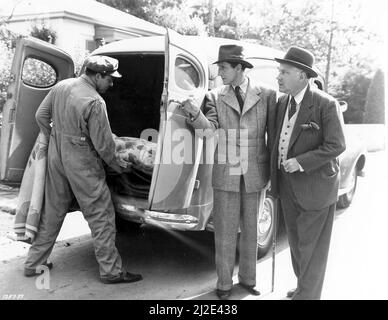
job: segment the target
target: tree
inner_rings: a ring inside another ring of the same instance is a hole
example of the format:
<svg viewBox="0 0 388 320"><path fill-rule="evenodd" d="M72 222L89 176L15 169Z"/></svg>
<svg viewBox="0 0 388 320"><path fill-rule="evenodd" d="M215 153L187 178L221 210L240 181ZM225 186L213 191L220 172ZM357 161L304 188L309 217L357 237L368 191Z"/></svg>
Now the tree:
<svg viewBox="0 0 388 320"><path fill-rule="evenodd" d="M375 124L385 124L385 84L384 73L382 69L378 69L375 74L371 82L367 95L366 103L365 108L365 119L364 123Z"/></svg>
<svg viewBox="0 0 388 320"><path fill-rule="evenodd" d="M97 0L97 1L115 8L142 19L150 22L157 23L157 20L160 20L160 12L158 11L168 8L179 8L183 1L179 0L173 1L175 0Z"/></svg>
<svg viewBox="0 0 388 320"><path fill-rule="evenodd" d="M206 33L206 27L203 21L195 15L191 15L192 12L183 0L173 1L175 0L97 0L100 2L111 6L142 19L176 31L179 33L186 35L201 35Z"/></svg>

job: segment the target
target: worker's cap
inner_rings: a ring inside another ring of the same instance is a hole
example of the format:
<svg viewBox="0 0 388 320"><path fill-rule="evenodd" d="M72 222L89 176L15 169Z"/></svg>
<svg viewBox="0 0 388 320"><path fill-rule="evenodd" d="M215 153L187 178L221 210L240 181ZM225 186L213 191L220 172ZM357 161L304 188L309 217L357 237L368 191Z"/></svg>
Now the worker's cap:
<svg viewBox="0 0 388 320"><path fill-rule="evenodd" d="M119 63L117 59L106 56L101 55L97 55L95 56L91 56L86 59L85 64L86 68L101 74L104 75L108 75L113 77L120 78L123 76L117 71Z"/></svg>

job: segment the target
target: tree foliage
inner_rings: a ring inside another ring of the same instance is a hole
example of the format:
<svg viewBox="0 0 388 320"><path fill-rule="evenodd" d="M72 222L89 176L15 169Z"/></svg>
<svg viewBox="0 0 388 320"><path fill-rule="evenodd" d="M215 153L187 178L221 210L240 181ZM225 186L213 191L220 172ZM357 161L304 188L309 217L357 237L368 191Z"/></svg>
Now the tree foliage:
<svg viewBox="0 0 388 320"><path fill-rule="evenodd" d="M364 123L375 124L385 124L385 83L384 74L382 69L378 69L375 74L371 82L367 95L365 109L365 118Z"/></svg>
<svg viewBox="0 0 388 320"><path fill-rule="evenodd" d="M344 115L344 119L345 123L357 124L364 123L365 104L368 88L371 82L370 78L361 73L357 70L353 70L349 69L343 76L342 81L339 82L339 87L335 89L337 99L346 101L348 104L348 108Z"/></svg>
<svg viewBox="0 0 388 320"><path fill-rule="evenodd" d="M11 69L13 58L15 52L16 42L19 37L18 35L7 29L5 23L0 25L0 55L1 59L0 68L0 114L7 98L7 89L10 83L11 75Z"/></svg>
<svg viewBox="0 0 388 320"><path fill-rule="evenodd" d="M156 23L160 22L164 10L169 9L176 8L180 9L183 0L97 0L97 1L113 7L120 10L150 22Z"/></svg>
<svg viewBox="0 0 388 320"><path fill-rule="evenodd" d="M8 45L6 41L0 39L0 54L2 63L0 65L0 114L7 98L7 89L10 83L10 75L13 57L15 51L12 47Z"/></svg>

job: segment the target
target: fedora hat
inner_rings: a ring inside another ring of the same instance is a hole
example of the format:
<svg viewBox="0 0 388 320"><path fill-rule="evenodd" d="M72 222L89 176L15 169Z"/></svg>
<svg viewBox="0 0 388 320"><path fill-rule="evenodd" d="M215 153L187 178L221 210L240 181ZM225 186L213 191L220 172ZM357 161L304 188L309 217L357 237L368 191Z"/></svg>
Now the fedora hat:
<svg viewBox="0 0 388 320"><path fill-rule="evenodd" d="M245 60L245 57L243 53L244 50L242 46L234 45L221 45L219 49L218 59L214 64L220 63L223 62L228 62L239 63L246 66L248 68L253 68L252 64Z"/></svg>
<svg viewBox="0 0 388 320"><path fill-rule="evenodd" d="M309 51L299 47L293 46L289 48L289 49L283 59L279 58L275 58L276 61L280 63L289 64L301 69L305 71L309 76L314 78L318 76L317 72L313 68L314 61L315 59L313 54Z"/></svg>

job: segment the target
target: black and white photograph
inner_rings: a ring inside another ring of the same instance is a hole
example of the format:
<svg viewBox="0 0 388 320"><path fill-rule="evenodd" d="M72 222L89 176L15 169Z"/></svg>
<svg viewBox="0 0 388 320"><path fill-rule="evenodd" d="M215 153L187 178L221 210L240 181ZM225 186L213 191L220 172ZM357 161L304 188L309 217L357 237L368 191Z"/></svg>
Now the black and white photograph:
<svg viewBox="0 0 388 320"><path fill-rule="evenodd" d="M381 0L0 0L0 301L29 300L112 300L155 301L143 310L147 319L158 316L170 319L209 316L239 317L239 303L255 300L312 300L388 300L388 163L386 115L386 78L388 50L386 12L388 5ZM178 300L187 307L173 306Z"/></svg>

